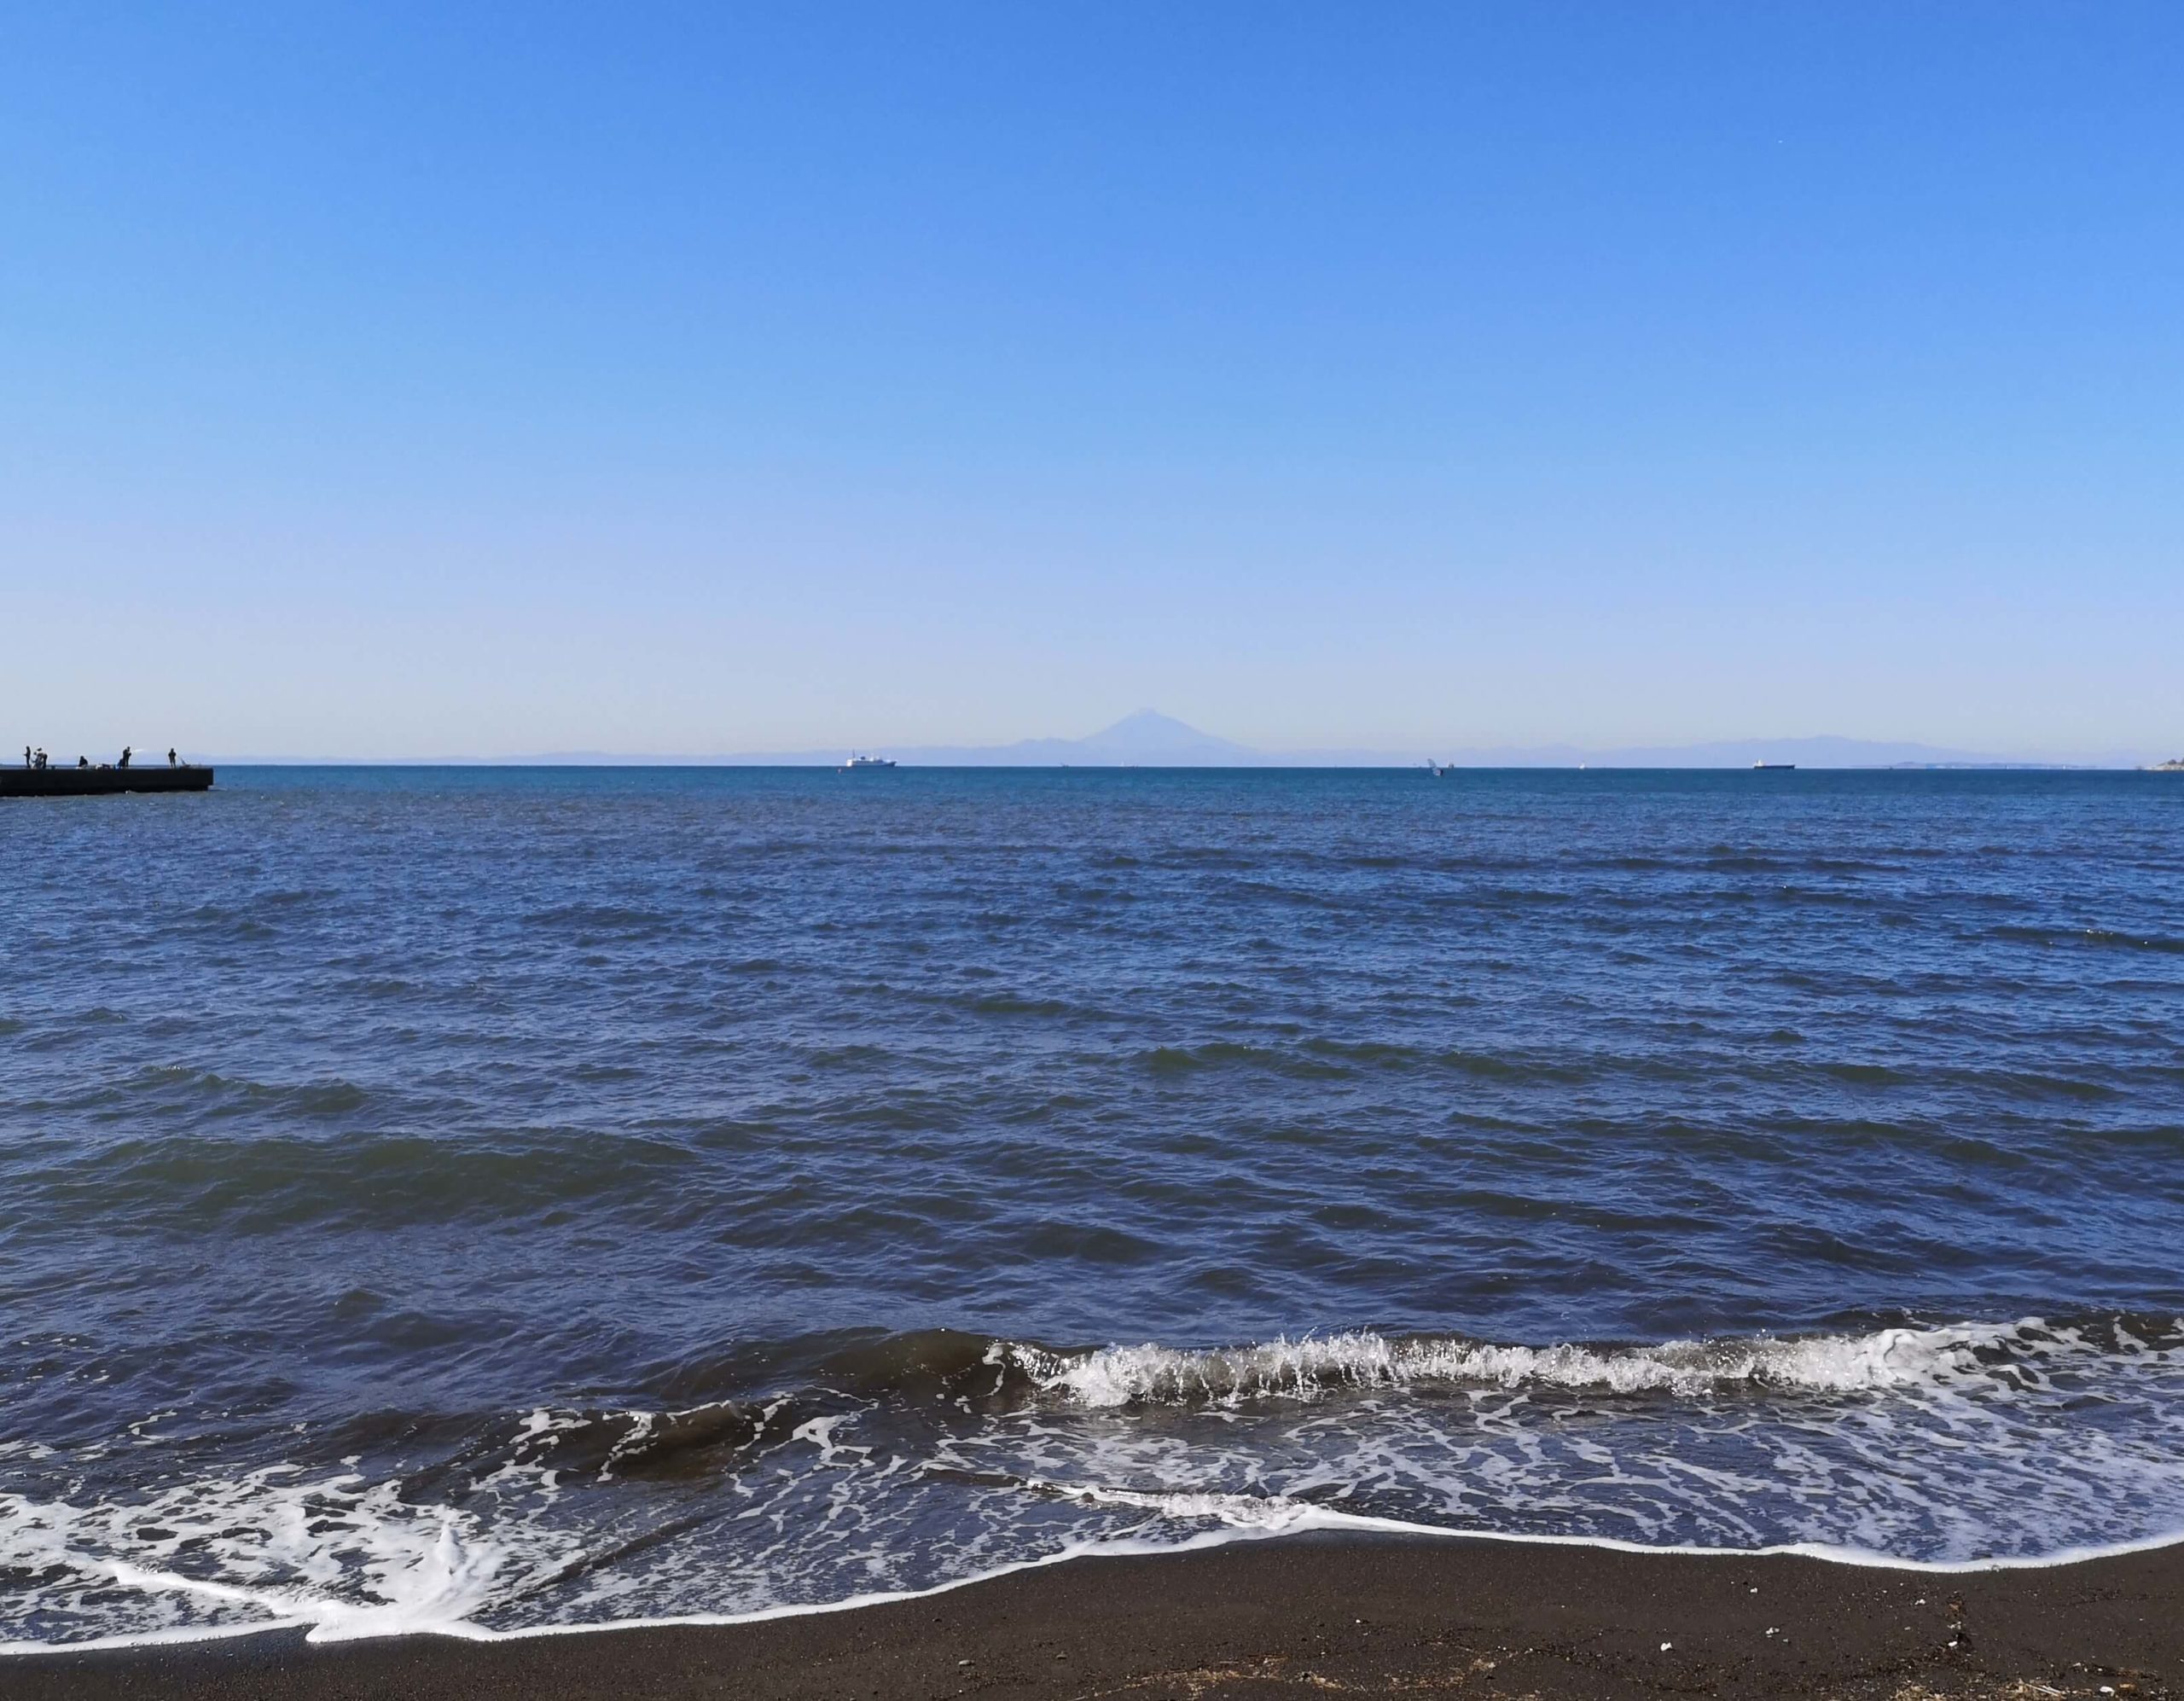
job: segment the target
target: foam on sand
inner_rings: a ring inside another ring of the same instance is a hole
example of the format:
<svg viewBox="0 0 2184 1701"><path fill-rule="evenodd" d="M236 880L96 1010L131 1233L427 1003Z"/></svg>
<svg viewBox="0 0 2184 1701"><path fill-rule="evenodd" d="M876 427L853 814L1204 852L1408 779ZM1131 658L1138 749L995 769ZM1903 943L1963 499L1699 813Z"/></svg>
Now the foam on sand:
<svg viewBox="0 0 2184 1701"><path fill-rule="evenodd" d="M1943 1572L2039 1565L2165 1544L2184 1531L2184 1466L2173 1441L2184 1407L2184 1329L2171 1319L2091 1319L1888 1328L1792 1338L1536 1347L1358 1332L1207 1350L1150 1344L1065 1350L1030 1343L906 1338L859 1363L855 1379L672 1408L543 1408L483 1418L429 1457L189 1470L101 1495L114 1460L44 1443L12 1444L0 1511L0 1650L120 1646L301 1626L317 1641L425 1632L485 1639L640 1624L726 1623L909 1598L1072 1557L1204 1547L1319 1530L1552 1542L1641 1553L1787 1554ZM126 1460L154 1473L164 1457L152 1425Z"/></svg>

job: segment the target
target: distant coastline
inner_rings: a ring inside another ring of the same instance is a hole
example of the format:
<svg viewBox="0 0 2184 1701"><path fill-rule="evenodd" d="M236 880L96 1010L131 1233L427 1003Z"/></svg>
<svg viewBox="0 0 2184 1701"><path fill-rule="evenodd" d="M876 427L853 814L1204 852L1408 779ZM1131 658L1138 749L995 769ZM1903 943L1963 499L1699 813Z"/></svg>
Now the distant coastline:
<svg viewBox="0 0 2184 1701"><path fill-rule="evenodd" d="M1871 769L2123 770L2168 767L2146 750L2090 752L2068 759L2029 753L1983 752L1900 741L1863 740L1826 735L1594 748L1566 745L1475 747L1265 749L1219 737L1154 711L1146 709L1084 738L1039 738L1001 744L953 746L868 744L873 752L909 767L1373 768L1587 769L1751 769L1757 763L1793 765L1800 769ZM228 765L699 767L839 767L849 752L845 747L663 754L567 750L522 755L370 758L223 755Z"/></svg>

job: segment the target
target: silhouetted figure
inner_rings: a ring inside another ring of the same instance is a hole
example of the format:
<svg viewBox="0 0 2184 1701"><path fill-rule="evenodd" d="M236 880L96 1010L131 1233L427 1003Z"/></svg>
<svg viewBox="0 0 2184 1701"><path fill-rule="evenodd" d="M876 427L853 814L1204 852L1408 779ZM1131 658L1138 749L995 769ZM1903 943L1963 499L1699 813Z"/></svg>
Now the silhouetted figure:
<svg viewBox="0 0 2184 1701"><path fill-rule="evenodd" d="M133 751L131 746L125 746L117 764L119 769L125 769L130 766Z"/></svg>
<svg viewBox="0 0 2184 1701"><path fill-rule="evenodd" d="M26 746L24 753L24 765L26 769L32 769L34 765L32 746Z"/></svg>
<svg viewBox="0 0 2184 1701"><path fill-rule="evenodd" d="M177 765L177 752L171 746L167 753L167 758L171 768Z"/></svg>
<svg viewBox="0 0 2184 1701"><path fill-rule="evenodd" d="M78 764L78 769L87 769L91 768L87 758L79 755Z"/></svg>

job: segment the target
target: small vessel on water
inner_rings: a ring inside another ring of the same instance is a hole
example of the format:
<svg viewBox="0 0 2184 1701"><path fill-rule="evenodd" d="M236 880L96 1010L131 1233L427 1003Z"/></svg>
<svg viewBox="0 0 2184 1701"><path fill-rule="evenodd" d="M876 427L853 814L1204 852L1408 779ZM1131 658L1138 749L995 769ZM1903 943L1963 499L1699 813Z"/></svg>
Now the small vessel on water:
<svg viewBox="0 0 2184 1701"><path fill-rule="evenodd" d="M1793 771L1797 765L1793 763L1772 763L1759 760L1753 764L1754 771Z"/></svg>
<svg viewBox="0 0 2184 1701"><path fill-rule="evenodd" d="M897 765L894 760L876 756L852 754L839 771L844 773L874 769L892 769Z"/></svg>

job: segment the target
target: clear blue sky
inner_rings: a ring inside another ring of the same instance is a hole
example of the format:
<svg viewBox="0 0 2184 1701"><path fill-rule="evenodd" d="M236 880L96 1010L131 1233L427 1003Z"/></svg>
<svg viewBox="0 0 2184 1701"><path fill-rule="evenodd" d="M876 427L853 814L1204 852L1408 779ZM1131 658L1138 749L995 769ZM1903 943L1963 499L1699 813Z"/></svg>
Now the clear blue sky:
<svg viewBox="0 0 2184 1701"><path fill-rule="evenodd" d="M2184 743L2184 4L1982 3L855 6L291 4L28 7L0 15L0 720L53 746L356 755L809 747L1080 734L1147 702L1231 737L1275 746L1618 743L1821 732L2058 752Z"/></svg>

